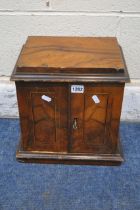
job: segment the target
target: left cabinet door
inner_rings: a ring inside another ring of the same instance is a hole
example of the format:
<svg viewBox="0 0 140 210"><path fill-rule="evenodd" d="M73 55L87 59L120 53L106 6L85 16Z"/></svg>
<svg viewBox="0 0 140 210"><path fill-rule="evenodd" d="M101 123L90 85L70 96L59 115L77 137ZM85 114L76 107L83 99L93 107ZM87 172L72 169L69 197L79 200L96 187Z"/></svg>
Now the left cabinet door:
<svg viewBox="0 0 140 210"><path fill-rule="evenodd" d="M22 146L25 150L39 151L52 152L67 152L68 136L68 119L67 115L68 111L67 109L68 105L67 94L67 88L64 84L56 85L43 83L23 83L17 83L17 92L20 118L21 122Z"/></svg>

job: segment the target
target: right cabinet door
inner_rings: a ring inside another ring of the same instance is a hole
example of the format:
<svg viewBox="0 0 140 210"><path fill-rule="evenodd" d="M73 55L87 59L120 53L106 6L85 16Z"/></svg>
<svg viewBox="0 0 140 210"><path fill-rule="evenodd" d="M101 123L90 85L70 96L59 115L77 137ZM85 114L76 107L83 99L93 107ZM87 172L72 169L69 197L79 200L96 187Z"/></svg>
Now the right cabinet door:
<svg viewBox="0 0 140 210"><path fill-rule="evenodd" d="M123 92L123 87L117 84L112 86L103 84L97 84L95 85L86 85L85 88L84 94L77 96L72 95L72 99L71 104L78 104L76 109L71 105L72 109L71 113L75 115L71 117L72 124L71 131L72 129L71 144L72 142L71 152L78 153L93 153L98 154L109 153L107 154L114 153L117 147L119 123L121 108ZM75 121L76 119L77 126L75 129L74 125ZM79 103L75 103L78 98ZM72 110L75 109L75 111Z"/></svg>

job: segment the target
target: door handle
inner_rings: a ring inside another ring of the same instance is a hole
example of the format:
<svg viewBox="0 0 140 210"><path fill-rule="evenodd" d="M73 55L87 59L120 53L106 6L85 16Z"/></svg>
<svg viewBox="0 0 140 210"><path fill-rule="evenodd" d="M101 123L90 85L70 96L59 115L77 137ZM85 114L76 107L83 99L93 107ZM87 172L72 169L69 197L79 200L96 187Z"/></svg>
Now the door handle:
<svg viewBox="0 0 140 210"><path fill-rule="evenodd" d="M77 118L74 118L72 127L74 128L72 129L78 129L78 124L77 126L78 122L77 124Z"/></svg>

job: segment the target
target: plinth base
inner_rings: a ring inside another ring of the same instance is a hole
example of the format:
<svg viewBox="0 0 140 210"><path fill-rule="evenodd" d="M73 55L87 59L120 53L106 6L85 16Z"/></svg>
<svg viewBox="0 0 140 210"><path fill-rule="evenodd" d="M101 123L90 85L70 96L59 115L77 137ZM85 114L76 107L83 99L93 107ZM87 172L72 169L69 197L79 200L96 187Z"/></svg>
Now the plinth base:
<svg viewBox="0 0 140 210"><path fill-rule="evenodd" d="M118 141L119 143L118 148L115 154L99 154L95 155L71 153L50 153L42 151L23 151L21 147L19 146L16 153L16 157L18 161L28 163L34 163L61 164L74 164L85 165L98 165L115 166L119 165L124 161L121 150L120 145L120 141Z"/></svg>

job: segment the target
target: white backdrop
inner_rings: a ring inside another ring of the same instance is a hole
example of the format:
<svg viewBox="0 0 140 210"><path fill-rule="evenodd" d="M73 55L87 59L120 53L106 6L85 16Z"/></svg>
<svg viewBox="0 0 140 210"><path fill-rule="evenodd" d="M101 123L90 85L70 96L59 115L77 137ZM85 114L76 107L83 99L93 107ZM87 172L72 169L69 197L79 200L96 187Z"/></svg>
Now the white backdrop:
<svg viewBox="0 0 140 210"><path fill-rule="evenodd" d="M123 50L126 62L131 79L131 83L126 90L125 96L125 100L131 104L130 110L124 108L124 110L128 110L127 115L123 111L122 119L134 119L138 120L140 115L140 108L138 107L134 107L134 102L131 97L136 98L135 106L139 104L140 97L139 93L140 81L140 0L125 0L121 1L111 0L48 0L5 0L0 0L0 98L0 116L17 116L16 108L14 108L12 114L12 103L16 104L15 90L13 83L8 83L9 77L14 67L18 54L28 35L45 35L78 36L116 36ZM11 102L10 102L6 88L11 88ZM8 104L5 109L6 100L9 100ZM135 115L130 111L137 110Z"/></svg>

